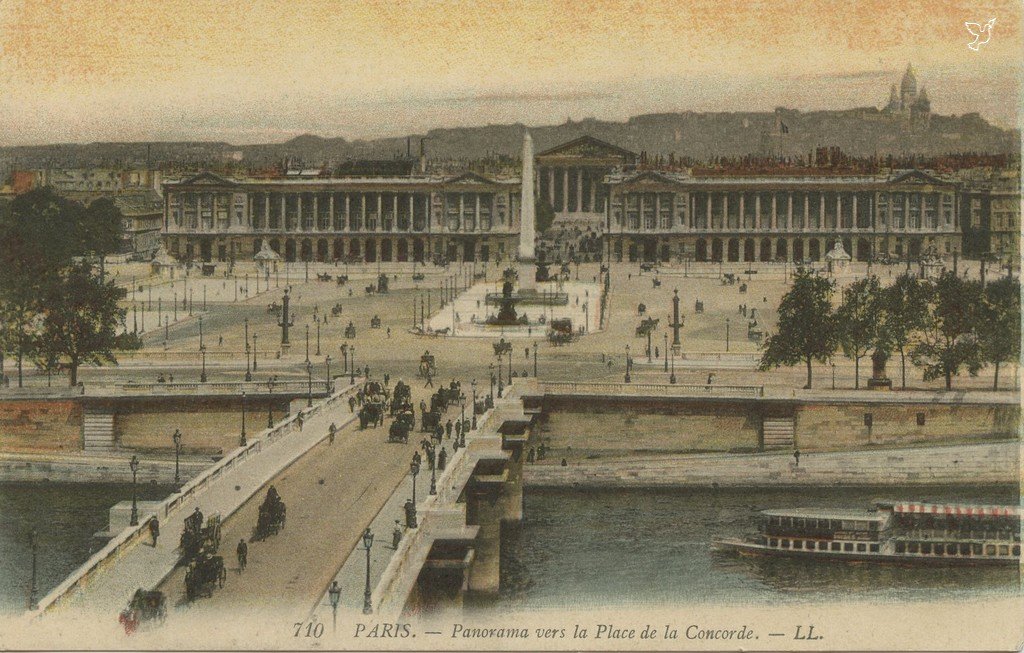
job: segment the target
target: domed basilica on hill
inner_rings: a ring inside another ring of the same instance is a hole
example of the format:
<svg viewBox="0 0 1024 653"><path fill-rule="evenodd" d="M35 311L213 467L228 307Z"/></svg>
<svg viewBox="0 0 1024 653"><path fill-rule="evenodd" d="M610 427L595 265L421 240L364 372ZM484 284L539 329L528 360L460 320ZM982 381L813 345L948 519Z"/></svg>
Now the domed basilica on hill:
<svg viewBox="0 0 1024 653"><path fill-rule="evenodd" d="M930 102L925 87L921 86L919 91L916 77L912 65L908 63L908 65L900 83L899 90L894 83L890 89L890 95L888 103L885 108L885 112L891 115L905 120L913 127L923 128L927 127L930 117Z"/></svg>

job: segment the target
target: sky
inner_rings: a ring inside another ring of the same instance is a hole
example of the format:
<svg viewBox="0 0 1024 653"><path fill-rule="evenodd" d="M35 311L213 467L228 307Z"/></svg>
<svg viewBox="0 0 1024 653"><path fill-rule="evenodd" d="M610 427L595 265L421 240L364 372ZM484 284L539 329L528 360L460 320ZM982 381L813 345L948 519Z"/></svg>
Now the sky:
<svg viewBox="0 0 1024 653"><path fill-rule="evenodd" d="M764 111L780 106L806 110L885 105L889 87L912 61L920 85L926 86L935 113L956 114L975 111L1004 128L1018 125L1022 52L1021 2L945 0L651 0L445 1L75 0L0 0L0 145L70 142L153 140L222 140L238 144L281 141L304 132L352 139L403 135L433 128L521 122L531 126L589 118L621 120L637 114L684 111ZM974 52L964 21L984 22L996 18L991 40Z"/></svg>

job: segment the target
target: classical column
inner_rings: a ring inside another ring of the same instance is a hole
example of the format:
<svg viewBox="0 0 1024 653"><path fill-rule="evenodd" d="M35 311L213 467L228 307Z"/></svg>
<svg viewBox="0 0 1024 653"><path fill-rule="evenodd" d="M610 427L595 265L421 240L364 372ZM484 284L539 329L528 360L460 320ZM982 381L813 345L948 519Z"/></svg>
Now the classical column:
<svg viewBox="0 0 1024 653"><path fill-rule="evenodd" d="M771 211L770 230L777 230L778 228L777 198L777 193L773 192L771 196Z"/></svg>
<svg viewBox="0 0 1024 653"><path fill-rule="evenodd" d="M567 167L563 172L563 182L562 205L562 212L569 212L569 203L568 199L569 187L569 170Z"/></svg>
<svg viewBox="0 0 1024 653"><path fill-rule="evenodd" d="M809 201L809 193L805 192L804 195L804 214L802 231L808 231L810 226Z"/></svg>
<svg viewBox="0 0 1024 653"><path fill-rule="evenodd" d="M582 198L583 176L583 172L582 168L577 168L577 197L576 212L582 212Z"/></svg>
<svg viewBox="0 0 1024 653"><path fill-rule="evenodd" d="M827 226L825 214L825 194L826 193L822 192L818 194L820 199L819 206L819 211L818 226L819 230L824 230Z"/></svg>
<svg viewBox="0 0 1024 653"><path fill-rule="evenodd" d="M344 198L344 220L345 228L350 231L352 230L352 226L350 214L351 204L351 196L349 193L345 193Z"/></svg>
<svg viewBox="0 0 1024 653"><path fill-rule="evenodd" d="M712 228L712 195L710 191L705 194L706 200L706 230L710 231Z"/></svg>
<svg viewBox="0 0 1024 653"><path fill-rule="evenodd" d="M722 205L723 209L722 214L722 226L723 230L730 228L729 222L728 209L728 192L722 192ZM723 258L725 257L723 252Z"/></svg>
<svg viewBox="0 0 1024 653"><path fill-rule="evenodd" d="M595 176L594 174L590 174L590 212L598 212L598 208L596 205L596 188L597 184L600 179L600 175Z"/></svg>
<svg viewBox="0 0 1024 653"><path fill-rule="evenodd" d="M786 229L787 232L791 232L793 228L793 194L790 190L787 194L787 206ZM787 251L789 249L787 243Z"/></svg>
<svg viewBox="0 0 1024 653"><path fill-rule="evenodd" d="M409 193L408 198L408 202L409 206L408 211L408 223L407 231L413 231L414 221L414 199L415 195L413 193Z"/></svg>
<svg viewBox="0 0 1024 653"><path fill-rule="evenodd" d="M739 195L738 227L741 232L746 232L745 213L745 192L740 192Z"/></svg>
<svg viewBox="0 0 1024 653"><path fill-rule="evenodd" d="M314 192L313 197L313 224L314 230L320 230L319 207L319 194Z"/></svg>
<svg viewBox="0 0 1024 653"><path fill-rule="evenodd" d="M858 194L855 190L852 195L852 207L851 226L851 230L856 230L858 227Z"/></svg>
<svg viewBox="0 0 1024 653"><path fill-rule="evenodd" d="M396 192L393 197L393 205L392 226L391 230L389 230L393 232L397 230L398 222L398 195Z"/></svg>
<svg viewBox="0 0 1024 653"><path fill-rule="evenodd" d="M903 232L910 232L910 193L904 193L904 225ZM908 251L908 247L904 249Z"/></svg>
<svg viewBox="0 0 1024 653"><path fill-rule="evenodd" d="M842 193L837 190L836 199L836 223L835 227L837 231L842 229L842 201L841 203Z"/></svg>
<svg viewBox="0 0 1024 653"><path fill-rule="evenodd" d="M269 229L270 225L270 212L271 194L267 191L264 195L264 228Z"/></svg>
<svg viewBox="0 0 1024 653"><path fill-rule="evenodd" d="M283 231L287 231L287 215L286 210L287 206L286 201L287 203L286 194L281 192L281 214L280 229Z"/></svg>
<svg viewBox="0 0 1024 653"><path fill-rule="evenodd" d="M474 231L479 231L480 229L481 209L480 194L475 192L475 212L474 227Z"/></svg>
<svg viewBox="0 0 1024 653"><path fill-rule="evenodd" d="M329 196L329 214L328 218L329 222L329 229L332 231L336 230L335 221L335 195L332 191Z"/></svg>
<svg viewBox="0 0 1024 653"><path fill-rule="evenodd" d="M660 230L661 200L661 194L656 192L655 197L654 224L654 228L656 231Z"/></svg>
<svg viewBox="0 0 1024 653"><path fill-rule="evenodd" d="M459 231L462 231L464 229L463 220L465 199L464 194L460 192L459 197L459 219L458 221Z"/></svg>
<svg viewBox="0 0 1024 653"><path fill-rule="evenodd" d="M757 232L761 230L761 197L760 193L755 193L755 213L754 228Z"/></svg>
<svg viewBox="0 0 1024 653"><path fill-rule="evenodd" d="M297 202L296 223L296 231L303 231L304 229L302 210L302 194L297 192L296 197Z"/></svg>
<svg viewBox="0 0 1024 653"><path fill-rule="evenodd" d="M556 206L555 205L555 173L554 168L549 168L547 172L548 172L548 178L549 201L552 207Z"/></svg>

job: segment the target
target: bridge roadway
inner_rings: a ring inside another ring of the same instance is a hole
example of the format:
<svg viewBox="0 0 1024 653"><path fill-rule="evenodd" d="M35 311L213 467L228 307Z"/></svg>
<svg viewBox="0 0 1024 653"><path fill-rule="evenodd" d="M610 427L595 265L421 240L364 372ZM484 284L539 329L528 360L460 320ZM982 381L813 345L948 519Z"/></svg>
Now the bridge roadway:
<svg viewBox="0 0 1024 653"><path fill-rule="evenodd" d="M126 550L105 569L100 569L43 615L40 625L65 646L73 644L71 623L106 632L109 637L123 636L116 618L137 588L159 588L168 595L169 613L166 632L180 632L191 623L215 622L228 616L244 614L247 623L265 623L268 618L282 627L306 616L357 543L362 532L408 472L409 462L422 434L415 430L408 444L386 443L387 427L359 430L344 393L335 393L335 401L322 403L323 409L307 418L301 431L294 429L265 444L260 452L223 473L217 483L204 492L185 498L167 518L160 517L161 535L155 548L147 535ZM208 516L218 512L224 517L220 550L229 572L224 587L190 605L184 602L184 570L175 566L184 519L197 506ZM289 509L286 528L263 542L250 543L248 568L240 574L234 552L239 539L250 537L267 484L274 483ZM429 398L431 389L424 389L412 379L413 403ZM332 422L340 427L334 443L328 443L328 427ZM447 416L457 417L453 406Z"/></svg>
<svg viewBox="0 0 1024 653"><path fill-rule="evenodd" d="M390 418L384 427L362 430L352 421L340 430L333 445L323 438L307 454L276 475L272 481L288 508L285 529L261 542L249 542L247 570L240 572L234 552L240 538L250 539L257 520L259 506L267 493L262 490L246 502L222 527L221 550L229 571L227 582L211 596L195 601L180 618L203 619L243 611L247 619L259 618L264 624L277 623L284 627L303 620L358 543L363 532L408 473L411 459L425 433L413 432L408 444L386 442ZM184 606L184 568L178 568L159 587L176 607ZM418 407L420 399L429 401L430 391L413 382L413 404ZM361 604L361 588L348 587L347 603ZM321 423L306 425L325 432L330 420L326 416ZM418 501L426 498L427 487L420 478ZM380 549L390 537L390 531L378 533ZM457 419L456 408L452 406L446 416ZM444 440L450 454L452 440ZM387 522L401 515L396 512Z"/></svg>

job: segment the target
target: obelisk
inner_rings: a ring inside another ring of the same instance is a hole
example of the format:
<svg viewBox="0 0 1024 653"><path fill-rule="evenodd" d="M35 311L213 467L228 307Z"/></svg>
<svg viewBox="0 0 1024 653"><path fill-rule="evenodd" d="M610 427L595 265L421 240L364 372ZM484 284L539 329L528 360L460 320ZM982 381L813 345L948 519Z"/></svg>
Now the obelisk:
<svg viewBox="0 0 1024 653"><path fill-rule="evenodd" d="M520 216L520 238L518 256L519 285L521 290L536 290L535 241L535 222L534 177L533 168L534 158L532 137L527 131L524 136L522 156L522 170Z"/></svg>

